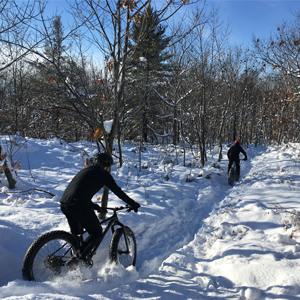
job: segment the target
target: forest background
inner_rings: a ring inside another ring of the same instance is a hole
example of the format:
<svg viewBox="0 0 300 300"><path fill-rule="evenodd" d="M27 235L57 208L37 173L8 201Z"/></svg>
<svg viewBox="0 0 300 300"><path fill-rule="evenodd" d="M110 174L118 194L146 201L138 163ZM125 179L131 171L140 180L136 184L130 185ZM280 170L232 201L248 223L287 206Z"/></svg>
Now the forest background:
<svg viewBox="0 0 300 300"><path fill-rule="evenodd" d="M244 144L263 144L299 142L299 86L300 12L291 12L291 20L283 23L271 32L269 38L261 39L253 36L252 46L234 45L229 44L229 28L218 20L219 8L208 10L203 0L169 1L144 1L125 0L111 1L83 0L70 1L67 11L69 15L66 27L60 15L46 16L48 2L41 1L21 1L13 0L0 2L0 131L2 135L15 135L42 139L57 138L70 142L85 140L96 142L99 150L113 153L117 141L119 162L122 166L122 142L126 140L137 142L141 151L146 143L166 144L171 142L184 150L189 147L201 164L205 166L207 149L218 145L221 160L222 145L238 139ZM180 18L173 19L186 6L191 6Z"/></svg>

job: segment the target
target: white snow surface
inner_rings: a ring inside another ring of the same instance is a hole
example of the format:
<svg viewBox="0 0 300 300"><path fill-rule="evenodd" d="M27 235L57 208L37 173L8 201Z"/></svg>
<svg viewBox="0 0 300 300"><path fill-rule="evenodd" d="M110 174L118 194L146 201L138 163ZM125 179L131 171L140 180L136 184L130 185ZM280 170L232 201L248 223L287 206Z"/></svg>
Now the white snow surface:
<svg viewBox="0 0 300 300"><path fill-rule="evenodd" d="M270 299L300 299L300 251L299 218L296 213L300 211L300 171L300 143L277 146L243 146L248 156L248 161L241 161L241 180L232 187L227 184L227 144L223 148L223 159L217 163L218 149L208 149L206 166L202 168L188 150L184 167L182 150L173 146L146 146L142 154L142 167L139 171L138 147L130 143L123 144L124 165L120 168L117 162L112 169L112 174L118 184L127 194L142 205L138 213L120 212L120 220L134 231L137 242L137 264L126 269L119 265L110 265L108 258L108 249L111 235L107 237L100 246L91 269L80 269L70 272L66 276L50 282L27 282L22 279L21 268L23 258L29 246L43 233L57 229L69 231L67 222L59 207L59 200L69 181L83 166L87 153L90 157L97 150L92 144L85 142L68 144L57 139L45 140L16 138L13 160L21 159L21 170L17 170L17 188L9 190L6 178L1 173L0 215L0 299L11 300L35 300L152 299L241 299L245 300ZM122 201L110 192L109 207L124 205ZM101 195L101 190L93 199L95 204ZM1 136L2 144L6 148L5 137ZM42 191L54 193L54 197Z"/></svg>

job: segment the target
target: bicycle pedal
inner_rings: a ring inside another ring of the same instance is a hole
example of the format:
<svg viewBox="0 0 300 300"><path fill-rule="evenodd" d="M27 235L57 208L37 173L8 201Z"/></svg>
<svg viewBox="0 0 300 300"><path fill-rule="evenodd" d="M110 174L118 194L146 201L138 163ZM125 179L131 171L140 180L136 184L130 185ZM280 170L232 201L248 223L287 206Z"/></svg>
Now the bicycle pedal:
<svg viewBox="0 0 300 300"><path fill-rule="evenodd" d="M92 268L93 264L93 260L89 259L90 260L85 260L84 263L86 267Z"/></svg>
<svg viewBox="0 0 300 300"><path fill-rule="evenodd" d="M72 257L67 261L65 265L66 265L66 266L69 270L73 270L77 268L80 262L81 261L79 257L75 256Z"/></svg>

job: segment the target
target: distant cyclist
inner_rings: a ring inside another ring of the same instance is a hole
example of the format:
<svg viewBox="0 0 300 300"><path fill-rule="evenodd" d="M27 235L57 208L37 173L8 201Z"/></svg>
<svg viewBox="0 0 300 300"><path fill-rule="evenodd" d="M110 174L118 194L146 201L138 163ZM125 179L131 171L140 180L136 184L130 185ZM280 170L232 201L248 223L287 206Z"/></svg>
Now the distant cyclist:
<svg viewBox="0 0 300 300"><path fill-rule="evenodd" d="M247 160L247 155L246 153L240 145L240 141L238 140L237 140L233 143L235 144L231 147L230 148L227 153L227 156L229 160L228 169L228 173L234 161L236 165L236 181L239 181L240 173L240 166L239 161L240 163L239 154L241 153L245 156L243 160Z"/></svg>
<svg viewBox="0 0 300 300"><path fill-rule="evenodd" d="M85 227L89 235L84 242L80 250L82 252L88 244L93 243L102 236L102 228L96 215L94 210L101 210L100 206L91 201L94 195L105 185L117 196L129 205L136 213L140 205L128 196L116 183L112 176L108 171L113 162L111 155L104 153L100 153L95 156L93 164L92 164L78 172L69 184L64 192L60 201L61 210L65 215L73 235L79 236Z"/></svg>

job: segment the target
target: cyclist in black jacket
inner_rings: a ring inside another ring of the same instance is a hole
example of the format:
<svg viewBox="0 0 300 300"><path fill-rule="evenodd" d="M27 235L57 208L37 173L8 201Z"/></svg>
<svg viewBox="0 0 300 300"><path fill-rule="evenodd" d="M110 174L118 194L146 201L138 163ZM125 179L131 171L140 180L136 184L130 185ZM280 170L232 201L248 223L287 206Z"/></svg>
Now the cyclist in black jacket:
<svg viewBox="0 0 300 300"><path fill-rule="evenodd" d="M117 196L132 207L132 208L136 213L140 205L123 192L121 188L116 183L112 176L108 171L113 162L111 155L104 153L100 153L95 156L94 163L78 172L69 184L64 192L60 201L61 210L65 215L73 235L79 236L85 227L89 235L83 243L81 253L88 244L97 240L102 236L102 228L94 211L95 210L102 211L99 205L92 202L92 197L105 185Z"/></svg>
<svg viewBox="0 0 300 300"><path fill-rule="evenodd" d="M236 180L238 181L240 176L240 166L239 161L240 163L239 154L241 153L245 156L244 160L247 160L247 155L246 153L240 145L240 141L238 140L237 140L233 143L235 144L231 147L230 148L227 153L227 156L229 160L228 169L228 173L234 161L236 165L237 176Z"/></svg>

